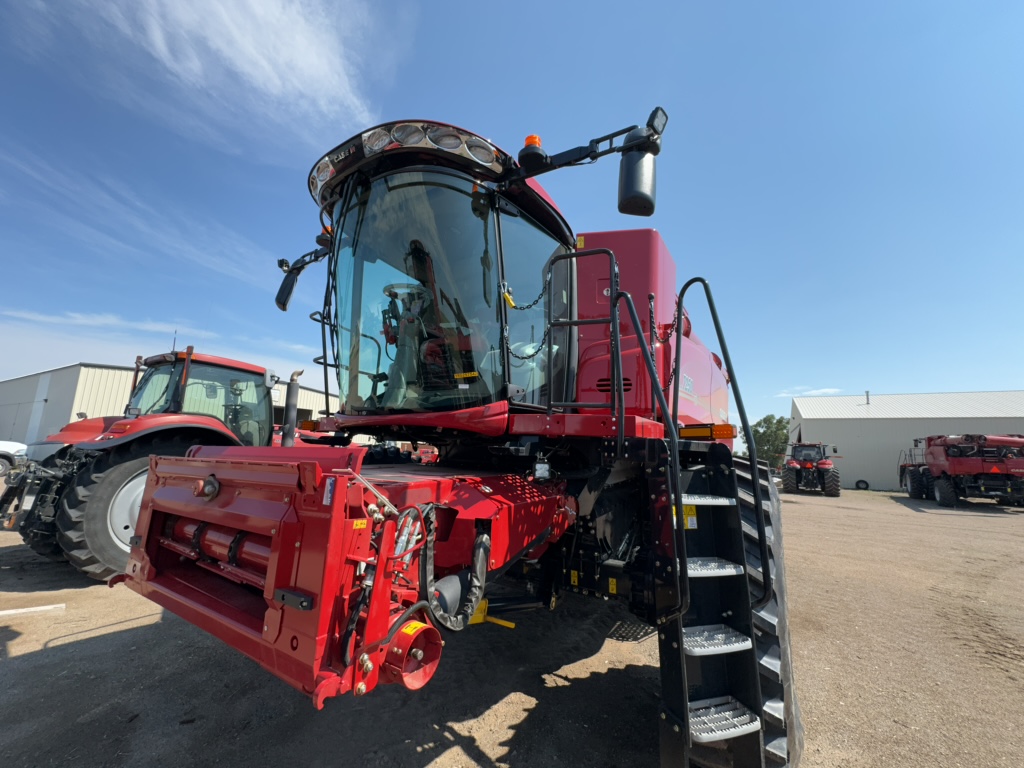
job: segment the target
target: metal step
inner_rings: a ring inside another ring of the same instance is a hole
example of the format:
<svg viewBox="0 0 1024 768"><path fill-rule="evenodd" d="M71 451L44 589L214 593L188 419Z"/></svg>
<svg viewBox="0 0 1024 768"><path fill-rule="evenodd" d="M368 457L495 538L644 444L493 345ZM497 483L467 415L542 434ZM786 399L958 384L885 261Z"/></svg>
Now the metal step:
<svg viewBox="0 0 1024 768"><path fill-rule="evenodd" d="M695 743L709 743L737 737L760 730L760 720L753 712L732 697L722 697L691 702L689 706L689 719L691 738Z"/></svg>
<svg viewBox="0 0 1024 768"><path fill-rule="evenodd" d="M752 649L752 642L751 638L724 624L716 624L684 628L684 650L687 655L694 656L701 656L718 655Z"/></svg>
<svg viewBox="0 0 1024 768"><path fill-rule="evenodd" d="M696 557L687 559L687 573L690 578L704 578L741 575L745 572L743 566L717 557Z"/></svg>
<svg viewBox="0 0 1024 768"><path fill-rule="evenodd" d="M737 501L733 498L702 494L682 494L680 497L680 504L700 506L735 506Z"/></svg>

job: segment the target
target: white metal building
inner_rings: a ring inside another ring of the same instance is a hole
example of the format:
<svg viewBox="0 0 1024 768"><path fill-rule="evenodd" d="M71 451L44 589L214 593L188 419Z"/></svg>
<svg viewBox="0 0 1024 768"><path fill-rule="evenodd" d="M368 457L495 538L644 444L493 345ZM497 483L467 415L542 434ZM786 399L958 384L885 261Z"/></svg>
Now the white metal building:
<svg viewBox="0 0 1024 768"><path fill-rule="evenodd" d="M86 363L78 363L0 382L0 439L31 443L57 431L66 424L79 418L78 414L83 413L90 417L122 414L129 398L135 368ZM315 418L326 406L322 391L302 386L299 397L299 420ZM286 383L278 383L273 392L275 422L282 422ZM338 406L337 396L331 396L331 408L334 412Z"/></svg>
<svg viewBox="0 0 1024 768"><path fill-rule="evenodd" d="M837 446L841 457L835 461L840 471L844 488L853 488L858 481L866 481L871 490L898 490L898 465L901 452L911 447L914 438L948 434L1024 434L1024 391L978 392L879 395L868 393L856 396L798 397L793 399L790 426L790 442L822 442Z"/></svg>

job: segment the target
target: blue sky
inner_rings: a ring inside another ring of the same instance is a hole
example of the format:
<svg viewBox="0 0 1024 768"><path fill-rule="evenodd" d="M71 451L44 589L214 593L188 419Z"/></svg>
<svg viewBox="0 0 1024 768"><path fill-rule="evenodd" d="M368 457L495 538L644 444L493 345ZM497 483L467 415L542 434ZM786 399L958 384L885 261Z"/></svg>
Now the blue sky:
<svg viewBox="0 0 1024 768"><path fill-rule="evenodd" d="M307 271L287 315L274 308L278 260L310 250L319 223L304 183L309 168L326 150L377 121L420 116L463 125L515 153L526 135L538 132L553 151L640 121L658 104L671 116L658 166L658 211L648 222L616 213L616 159L552 174L542 180L577 232L649 226L659 229L677 260L679 279L702 274L713 287L749 413L789 415L791 395L1020 389L1024 382L1019 333L1024 275L1024 5L1012 2L712 3L421 3L338 0L68 0L2 4L0 30L0 380L82 360L121 364L167 349L177 328L178 344L267 364L283 374L304 366L304 384L316 385L319 330L305 317L321 303L322 268ZM695 301L690 303L698 334L713 336Z"/></svg>

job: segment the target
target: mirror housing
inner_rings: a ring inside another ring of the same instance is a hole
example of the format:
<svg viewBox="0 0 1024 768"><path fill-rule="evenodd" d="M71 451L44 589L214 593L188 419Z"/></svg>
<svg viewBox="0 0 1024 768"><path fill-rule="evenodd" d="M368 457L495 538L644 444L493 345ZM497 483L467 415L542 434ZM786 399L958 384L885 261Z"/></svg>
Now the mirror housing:
<svg viewBox="0 0 1024 768"><path fill-rule="evenodd" d="M648 140L649 130L645 128L635 128L626 135L624 143L628 145L635 142L635 147L623 150L620 162L618 208L620 213L628 215L649 216L654 213L656 200L655 156L660 148L660 137L653 137Z"/></svg>
<svg viewBox="0 0 1024 768"><path fill-rule="evenodd" d="M298 277L299 271L289 271L285 273L275 299L276 306L282 311L287 311Z"/></svg>
<svg viewBox="0 0 1024 768"><path fill-rule="evenodd" d="M280 377L275 374L273 370L269 369L265 371L264 378L264 386L268 389L272 389L280 381Z"/></svg>

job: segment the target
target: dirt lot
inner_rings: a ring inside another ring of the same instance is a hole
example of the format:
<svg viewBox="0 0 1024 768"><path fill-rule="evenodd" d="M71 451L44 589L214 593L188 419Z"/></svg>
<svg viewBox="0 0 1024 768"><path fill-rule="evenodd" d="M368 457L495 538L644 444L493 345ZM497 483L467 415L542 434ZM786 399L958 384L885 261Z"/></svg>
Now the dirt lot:
<svg viewBox="0 0 1024 768"><path fill-rule="evenodd" d="M33 555L13 533L0 535L0 610L64 604L64 609L0 616L0 764L7 766L205 766L292 765L457 766L649 766L658 764L655 722L658 682L654 640L612 640L628 628L629 616L615 605L567 598L555 613L525 615L515 631L485 624L448 643L437 678L418 694L386 686L366 698L330 702L323 712L237 654L122 587L110 590ZM1024 514L979 502L951 511L891 494L846 491L840 499L784 495L784 522L796 674L806 730L804 768L1024 766Z"/></svg>

